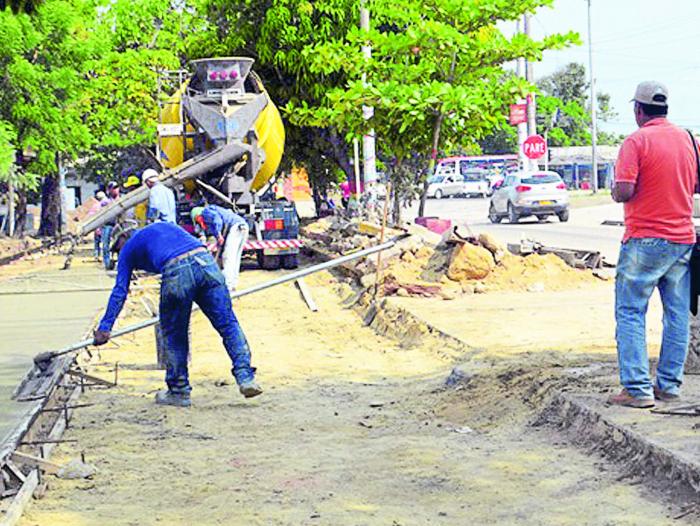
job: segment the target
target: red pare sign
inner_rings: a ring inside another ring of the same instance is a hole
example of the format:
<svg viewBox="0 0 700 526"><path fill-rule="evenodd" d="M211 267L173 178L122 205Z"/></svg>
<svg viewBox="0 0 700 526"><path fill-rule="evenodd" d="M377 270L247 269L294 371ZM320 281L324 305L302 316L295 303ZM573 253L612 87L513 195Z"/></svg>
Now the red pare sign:
<svg viewBox="0 0 700 526"><path fill-rule="evenodd" d="M546 154L547 148L546 142L542 136L538 135L532 135L527 138L524 142L522 148L524 153L527 158L532 159L538 159L542 157Z"/></svg>

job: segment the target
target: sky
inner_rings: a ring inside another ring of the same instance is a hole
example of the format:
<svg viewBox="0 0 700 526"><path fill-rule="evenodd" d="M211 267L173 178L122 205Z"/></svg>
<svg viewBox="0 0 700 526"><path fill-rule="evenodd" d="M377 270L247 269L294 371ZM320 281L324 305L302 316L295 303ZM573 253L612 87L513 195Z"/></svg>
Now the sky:
<svg viewBox="0 0 700 526"><path fill-rule="evenodd" d="M627 134L636 129L630 101L638 81L655 80L665 83L669 91L669 119L681 126L700 132L700 60L694 57L700 38L700 3L696 0L592 0L592 35L594 68L598 91L610 94L613 108L618 115L609 123L600 123L601 129L612 132ZM571 62L579 62L588 67L587 0L555 0L553 7L540 9L532 18L531 28L533 37L540 38L545 35L572 30L578 32L584 44L563 50L545 52L542 62L534 65L535 78L549 74Z"/></svg>

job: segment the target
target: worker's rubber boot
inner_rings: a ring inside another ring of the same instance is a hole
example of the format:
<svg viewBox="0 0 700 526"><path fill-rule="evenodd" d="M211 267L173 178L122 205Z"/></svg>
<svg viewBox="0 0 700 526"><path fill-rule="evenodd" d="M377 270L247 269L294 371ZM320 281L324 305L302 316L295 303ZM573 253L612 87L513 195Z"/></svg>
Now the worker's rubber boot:
<svg viewBox="0 0 700 526"><path fill-rule="evenodd" d="M251 398L259 395L263 393L263 390L255 380L250 380L239 384L239 390L242 395L246 398Z"/></svg>
<svg viewBox="0 0 700 526"><path fill-rule="evenodd" d="M155 400L156 404L163 405L170 405L180 407L191 407L191 399L189 393L185 394L179 393L174 393L169 390L161 390L156 393Z"/></svg>

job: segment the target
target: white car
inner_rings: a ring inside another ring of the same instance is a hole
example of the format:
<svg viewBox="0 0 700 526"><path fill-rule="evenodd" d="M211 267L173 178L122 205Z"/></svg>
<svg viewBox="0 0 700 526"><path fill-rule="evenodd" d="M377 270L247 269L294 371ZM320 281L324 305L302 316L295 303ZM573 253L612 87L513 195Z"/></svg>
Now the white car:
<svg viewBox="0 0 700 526"><path fill-rule="evenodd" d="M428 187L427 196L431 198L442 199L440 198L457 196L463 194L463 182L460 176L453 174L448 174L446 175L434 175L428 179Z"/></svg>
<svg viewBox="0 0 700 526"><path fill-rule="evenodd" d="M462 192L466 197L476 196L487 197L490 193L490 184L485 174L481 172L467 172L462 175Z"/></svg>
<svg viewBox="0 0 700 526"><path fill-rule="evenodd" d="M547 171L516 172L507 176L501 185L496 188L490 200L489 215L490 222L499 223L507 217L510 223L517 223L521 217L536 216L539 220L543 220L549 216L556 215L562 223L569 220L569 198L566 185L557 172Z"/></svg>

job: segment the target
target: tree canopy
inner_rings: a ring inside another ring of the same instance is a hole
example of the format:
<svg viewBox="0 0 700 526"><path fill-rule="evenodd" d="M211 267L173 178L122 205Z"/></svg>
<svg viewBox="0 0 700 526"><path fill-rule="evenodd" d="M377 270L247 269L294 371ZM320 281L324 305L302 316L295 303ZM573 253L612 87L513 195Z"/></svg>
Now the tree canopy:
<svg viewBox="0 0 700 526"><path fill-rule="evenodd" d="M250 55L273 100L283 109L287 127L286 165L302 164L308 167L313 185L319 188L353 172L349 143L371 129L376 129L378 153L399 190L408 196L424 178L428 160L441 151L479 149L479 141L502 128L507 105L533 88L504 70L504 65L518 57L539 60L543 50L558 48L577 42L575 33L556 34L537 41L522 35L506 36L497 25L551 4L553 0L365 0L372 14L371 31L361 31L358 24L361 0L243 0L234 3L223 0L45 0L38 2L10 2L12 9L0 9L0 65L6 73L0 80L0 148L6 153L0 154L0 175L17 151L31 150L35 155L23 173L48 178L55 176L58 162L81 160L82 174L105 179L154 144L157 114L156 87L158 70L182 68L189 60L207 56ZM563 99L546 92L542 98L544 109L550 96L553 107ZM362 106L375 108L370 120L363 118ZM372 57L363 55L362 46L372 47Z"/></svg>
<svg viewBox="0 0 700 526"><path fill-rule="evenodd" d="M320 127L335 126L349 137L359 137L372 128L376 131L381 152L394 161L394 187L406 190L425 177L424 169L419 177L405 178L400 166L415 153L431 153L433 160L440 149L477 147L478 141L499 127L504 106L526 92L526 83L517 77L504 75L503 64L520 57L537 60L544 49L559 48L578 41L574 33L550 35L539 42L519 33L509 38L496 27L497 21L514 20L524 13L552 3L547 0L490 0L478 3L468 0L437 1L433 0L368 0L367 5L372 12L373 28L366 33L353 24L344 32L318 43L306 45L301 54L311 73L322 78L341 74L348 80L327 90L319 101L290 101L286 109L293 123ZM363 106L373 107L373 117L366 121L361 110ZM363 45L372 47L372 56L368 59L361 49Z"/></svg>

